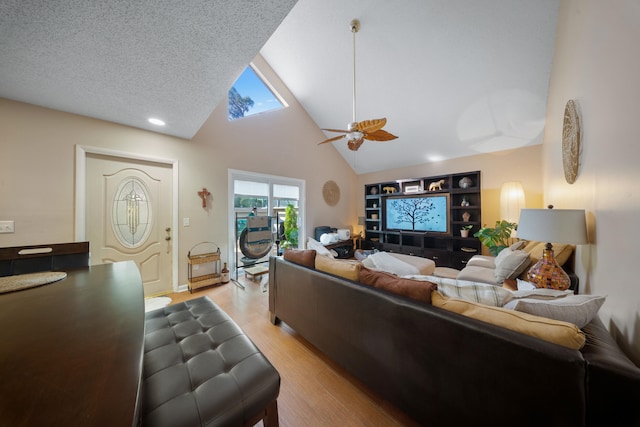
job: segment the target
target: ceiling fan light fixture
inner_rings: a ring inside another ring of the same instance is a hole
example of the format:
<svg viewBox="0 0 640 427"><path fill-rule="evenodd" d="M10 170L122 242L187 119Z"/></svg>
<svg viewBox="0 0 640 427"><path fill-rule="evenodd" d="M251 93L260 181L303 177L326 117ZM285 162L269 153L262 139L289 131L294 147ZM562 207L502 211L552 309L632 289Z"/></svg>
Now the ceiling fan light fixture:
<svg viewBox="0 0 640 427"><path fill-rule="evenodd" d="M353 33L354 33L358 32L360 28L360 24L359 20L355 19L353 19L350 23L350 28Z"/></svg>
<svg viewBox="0 0 640 427"><path fill-rule="evenodd" d="M344 133L343 135L327 139L319 143L320 144L336 141L345 137L347 138L347 145L350 150L357 151L365 140L374 141L387 141L398 138L395 136L381 129L386 123L386 118L370 120L365 120L360 122L356 122L356 34L360 28L360 23L356 18L350 22L350 28L353 34L353 121L347 125L347 130L329 129L321 129L325 131Z"/></svg>

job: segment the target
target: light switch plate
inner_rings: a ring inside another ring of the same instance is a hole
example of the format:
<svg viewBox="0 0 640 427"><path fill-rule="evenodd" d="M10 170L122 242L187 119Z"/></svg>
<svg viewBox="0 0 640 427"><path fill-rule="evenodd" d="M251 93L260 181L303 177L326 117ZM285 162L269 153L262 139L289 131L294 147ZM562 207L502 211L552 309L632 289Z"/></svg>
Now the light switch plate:
<svg viewBox="0 0 640 427"><path fill-rule="evenodd" d="M0 221L0 233L14 233L15 231L15 225L13 220L9 221Z"/></svg>

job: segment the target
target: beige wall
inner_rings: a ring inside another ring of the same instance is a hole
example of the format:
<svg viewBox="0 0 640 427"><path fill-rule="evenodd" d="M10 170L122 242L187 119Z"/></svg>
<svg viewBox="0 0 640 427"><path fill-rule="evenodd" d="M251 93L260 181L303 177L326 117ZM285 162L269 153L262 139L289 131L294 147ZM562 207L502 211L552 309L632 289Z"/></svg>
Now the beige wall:
<svg viewBox="0 0 640 427"><path fill-rule="evenodd" d="M263 65L262 69L290 106L285 109L232 122L227 121L226 105L222 105L214 111L197 135L191 141L7 100L0 100L0 220L15 220L16 233L0 235L0 247L74 241L74 226L75 144L179 160L179 224L185 216L190 218L190 227L179 227L179 284L186 283L186 254L192 246L205 240L218 243L226 259L228 234L228 168L302 179L306 181L307 197L307 229L310 235L317 225L347 226L357 222L353 200L361 194L354 185L355 173L332 146L316 146L325 136L276 77ZM334 180L341 189L341 201L334 207L327 206L322 197L322 186L328 180ZM203 209L196 193L205 186L212 194L213 202L211 208Z"/></svg>
<svg viewBox="0 0 640 427"><path fill-rule="evenodd" d="M640 194L636 190L640 181L638 129L640 86L640 57L636 54L640 37L640 3L633 0L562 0L561 5L547 111L543 156L543 167L545 180L544 201L562 208L586 208L590 231L591 245L579 248L577 260L584 292L608 296L599 314L627 354L640 364L640 290L635 272L632 268L640 257L640 249L635 228L640 210ZM568 99L575 99L579 103L583 126L583 145L577 181L571 185L564 180L561 152L561 141L564 107Z"/></svg>
<svg viewBox="0 0 640 427"><path fill-rule="evenodd" d="M525 192L526 207L537 208L542 206L543 188L543 181L540 167L542 151L541 144L513 150L507 150L489 154L485 154L425 164L404 168L360 175L358 177L358 185L362 195L364 190L364 185L377 182L392 181L397 179L426 177L461 172L480 170L481 174L482 219L484 225L493 226L500 217L500 190L503 183L510 181L521 181ZM364 197L359 198L357 208L358 215L364 216Z"/></svg>

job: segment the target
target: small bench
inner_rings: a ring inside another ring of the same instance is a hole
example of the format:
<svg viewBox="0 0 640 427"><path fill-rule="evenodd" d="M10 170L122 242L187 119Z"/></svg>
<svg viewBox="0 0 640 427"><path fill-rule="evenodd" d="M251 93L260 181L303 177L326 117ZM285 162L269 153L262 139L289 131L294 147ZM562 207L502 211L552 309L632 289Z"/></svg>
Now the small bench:
<svg viewBox="0 0 640 427"><path fill-rule="evenodd" d="M249 338L228 315L207 297L202 297L146 313L141 408L142 425L156 427L175 426L252 426L262 420L265 427L278 426L277 398L280 386L280 377L277 371Z"/></svg>
<svg viewBox="0 0 640 427"><path fill-rule="evenodd" d="M251 278L255 281L257 281L262 275L267 274L269 270L267 266L258 265L260 266L248 267L250 268L245 268L245 273L247 276L251 276Z"/></svg>

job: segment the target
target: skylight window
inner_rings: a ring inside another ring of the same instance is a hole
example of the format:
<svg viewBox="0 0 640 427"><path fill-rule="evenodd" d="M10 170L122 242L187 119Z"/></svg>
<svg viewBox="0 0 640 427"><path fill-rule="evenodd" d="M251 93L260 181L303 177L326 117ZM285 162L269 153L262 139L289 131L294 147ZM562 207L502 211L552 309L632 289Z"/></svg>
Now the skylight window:
<svg viewBox="0 0 640 427"><path fill-rule="evenodd" d="M284 102L256 71L250 66L247 67L228 92L228 119L233 120L268 111L279 109L287 105Z"/></svg>

